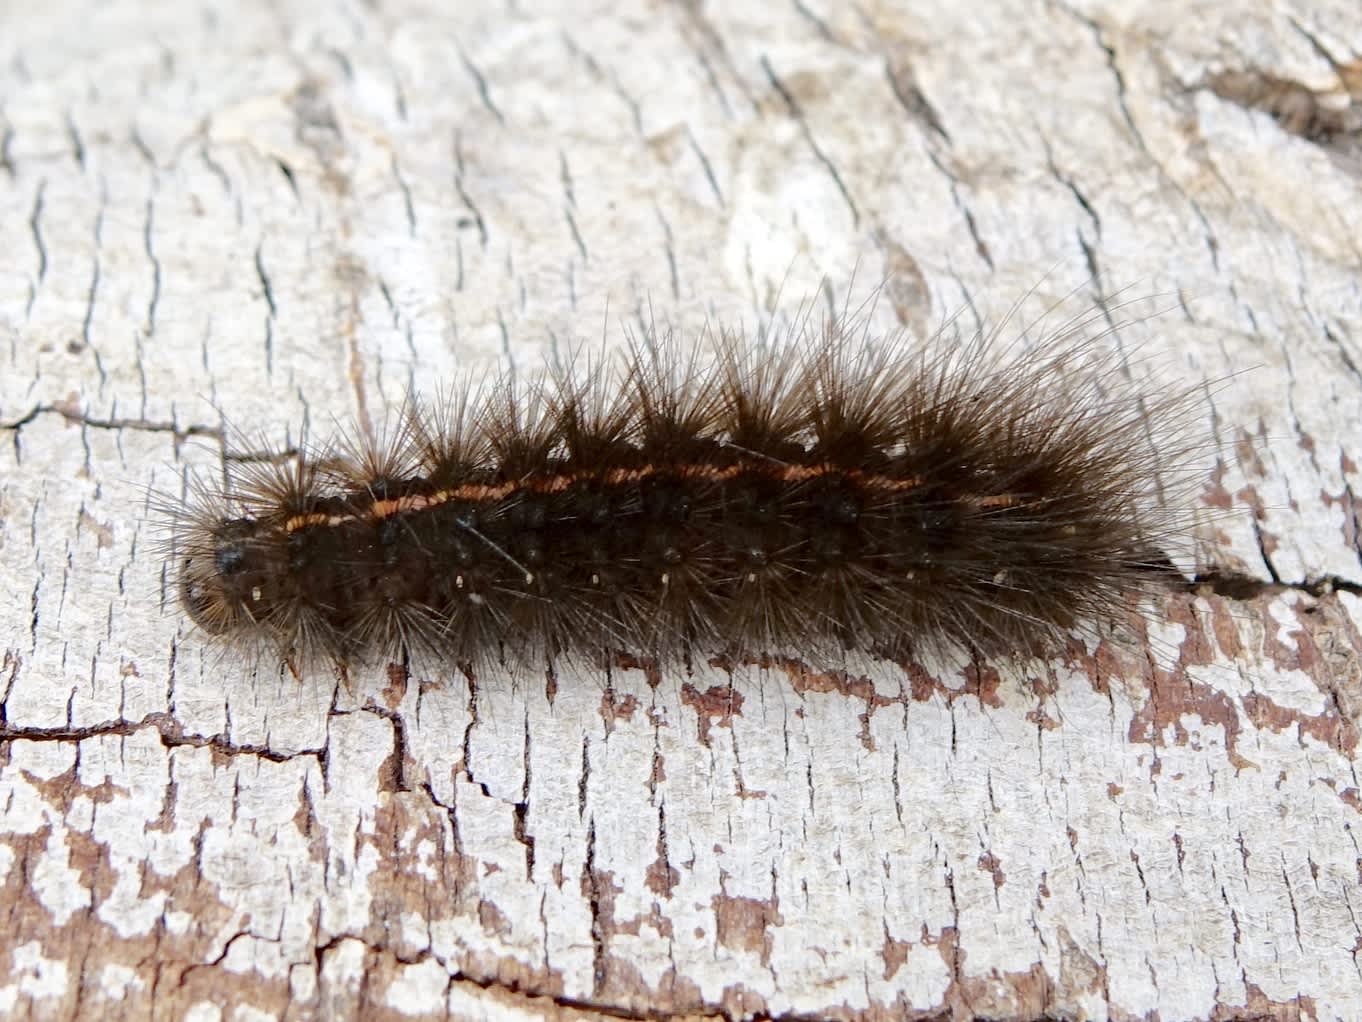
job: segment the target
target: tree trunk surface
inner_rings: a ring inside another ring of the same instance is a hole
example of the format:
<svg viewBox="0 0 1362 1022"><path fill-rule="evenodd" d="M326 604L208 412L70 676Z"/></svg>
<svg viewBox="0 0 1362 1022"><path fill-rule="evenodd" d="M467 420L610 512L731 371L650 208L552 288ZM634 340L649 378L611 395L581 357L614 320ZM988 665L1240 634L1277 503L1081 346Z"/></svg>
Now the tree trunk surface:
<svg viewBox="0 0 1362 1022"><path fill-rule="evenodd" d="M1362 1011L1362 784L1358 775L1362 385L1362 8L1354 3L943 2L643 3L95 4L51 0L0 17L0 899L0 1016L47 1019L1009 1019L1358 1019ZM1185 379L1210 381L1193 417L1213 449L1196 494L1195 568L1217 580L1153 610L1146 649L1104 660L913 675L881 663L859 675L753 668L469 678L453 669L302 678L218 652L181 614L147 488L178 495L191 471L220 477L234 426L279 446L351 421L376 429L406 395L502 362L531 367L580 338L619 340L619 323L760 325L806 296L838 308L885 280L877 316L926 336L946 320L996 322L1023 293L1115 309L1125 295L1166 295L1143 349Z"/></svg>

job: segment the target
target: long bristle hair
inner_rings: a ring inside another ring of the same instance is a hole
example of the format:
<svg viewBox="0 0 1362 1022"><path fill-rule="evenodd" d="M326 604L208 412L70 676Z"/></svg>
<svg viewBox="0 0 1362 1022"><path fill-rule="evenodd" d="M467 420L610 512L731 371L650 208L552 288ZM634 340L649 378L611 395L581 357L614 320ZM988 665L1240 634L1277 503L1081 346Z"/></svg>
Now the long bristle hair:
<svg viewBox="0 0 1362 1022"><path fill-rule="evenodd" d="M1168 556L1185 541L1187 438L1191 388L1140 390L1096 318L1073 321L1033 343L1001 343L996 332L915 345L902 335L870 337L846 315L811 324L806 318L777 343L753 344L731 330L686 340L658 330L632 338L621 356L591 355L527 379L510 374L485 386L460 385L424 407L413 400L385 439L347 441L237 468L221 490L199 484L173 517L181 605L204 631L228 641L264 642L295 661L431 654L462 664L625 654L664 661L699 655L749 656L779 650L826 662L854 649L896 659L947 646L982 655L1047 655L1077 630L1128 617L1146 595L1176 579Z"/></svg>

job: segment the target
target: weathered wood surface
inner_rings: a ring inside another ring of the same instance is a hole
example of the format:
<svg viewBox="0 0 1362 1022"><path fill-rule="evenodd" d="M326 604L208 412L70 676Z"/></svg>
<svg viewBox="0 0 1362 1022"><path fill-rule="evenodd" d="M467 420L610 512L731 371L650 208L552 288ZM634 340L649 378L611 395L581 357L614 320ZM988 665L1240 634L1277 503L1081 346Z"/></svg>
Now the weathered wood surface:
<svg viewBox="0 0 1362 1022"><path fill-rule="evenodd" d="M0 1015L17 1018L897 1018L1362 1018L1362 783L1358 778L1362 301L1362 13L1355 3L836 3L76 4L9 5L0 26L0 645ZM377 418L406 391L483 359L524 359L621 318L761 320L777 294L809 294L822 274L839 302L858 263L862 282L891 275L886 317L924 331L959 309L996 313L1048 271L1041 301L1092 275L1084 301L1123 287L1176 293L1149 349L1191 379L1252 370L1207 393L1203 420L1219 455L1203 482L1197 558L1230 580L1217 592L1173 601L1153 629L1150 656L977 677L944 667L930 679L883 668L855 679L753 671L669 677L462 678L294 680L215 657L175 610L141 488L177 490L186 468L220 465L222 415L283 441L303 422Z"/></svg>

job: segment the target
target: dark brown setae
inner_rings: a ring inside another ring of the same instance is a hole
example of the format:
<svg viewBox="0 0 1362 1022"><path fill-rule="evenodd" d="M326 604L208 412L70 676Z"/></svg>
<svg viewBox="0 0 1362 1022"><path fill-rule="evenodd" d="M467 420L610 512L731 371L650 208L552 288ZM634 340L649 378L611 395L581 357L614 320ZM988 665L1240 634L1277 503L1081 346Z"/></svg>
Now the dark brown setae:
<svg viewBox="0 0 1362 1022"><path fill-rule="evenodd" d="M618 362L573 367L526 385L509 377L481 392L465 388L426 411L410 411L393 437L241 469L227 494L205 493L180 519L176 543L183 606L205 631L230 639L265 639L290 656L432 653L460 662L622 653L656 657L794 649L820 659L854 647L897 658L943 643L988 654L1049 652L1073 627L1127 615L1138 597L1168 578L1167 543L1179 537L1184 514L1155 490L1180 465L1181 454L1157 443L1159 425L1187 408L1187 394L1140 397L1114 353L1073 325L1031 347L943 337L925 346L854 336L835 320L784 345L760 349L724 334L711 363L667 337L649 337Z"/></svg>

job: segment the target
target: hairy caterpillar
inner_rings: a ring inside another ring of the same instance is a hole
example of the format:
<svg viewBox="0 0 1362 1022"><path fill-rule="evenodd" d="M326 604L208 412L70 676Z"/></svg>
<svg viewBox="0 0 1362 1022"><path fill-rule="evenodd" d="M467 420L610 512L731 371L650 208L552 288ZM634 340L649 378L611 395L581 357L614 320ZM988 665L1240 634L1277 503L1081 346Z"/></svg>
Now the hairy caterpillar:
<svg viewBox="0 0 1362 1022"><path fill-rule="evenodd" d="M855 648L896 659L933 646L958 646L983 655L1051 653L1074 628L1127 616L1138 599L1175 577L1165 549L1184 531L1184 510L1166 491L1190 448L1160 441L1160 425L1181 420L1191 390L1142 395L1129 380L1117 352L1090 329L1098 318L1070 322L1032 345L998 343L997 332L911 345L902 334L869 338L845 314L812 326L805 318L779 344L757 345L728 330L687 344L668 332L631 337L623 358L583 358L526 382L509 374L487 386L462 386L425 409L411 402L396 429L381 439L352 436L323 449L236 467L223 491L199 484L189 504L176 510L174 546L182 606L202 630L228 641L264 642L291 659L434 654L463 664L522 657L633 655L658 659L788 649L823 660ZM713 359L703 357L701 340L715 340Z"/></svg>

